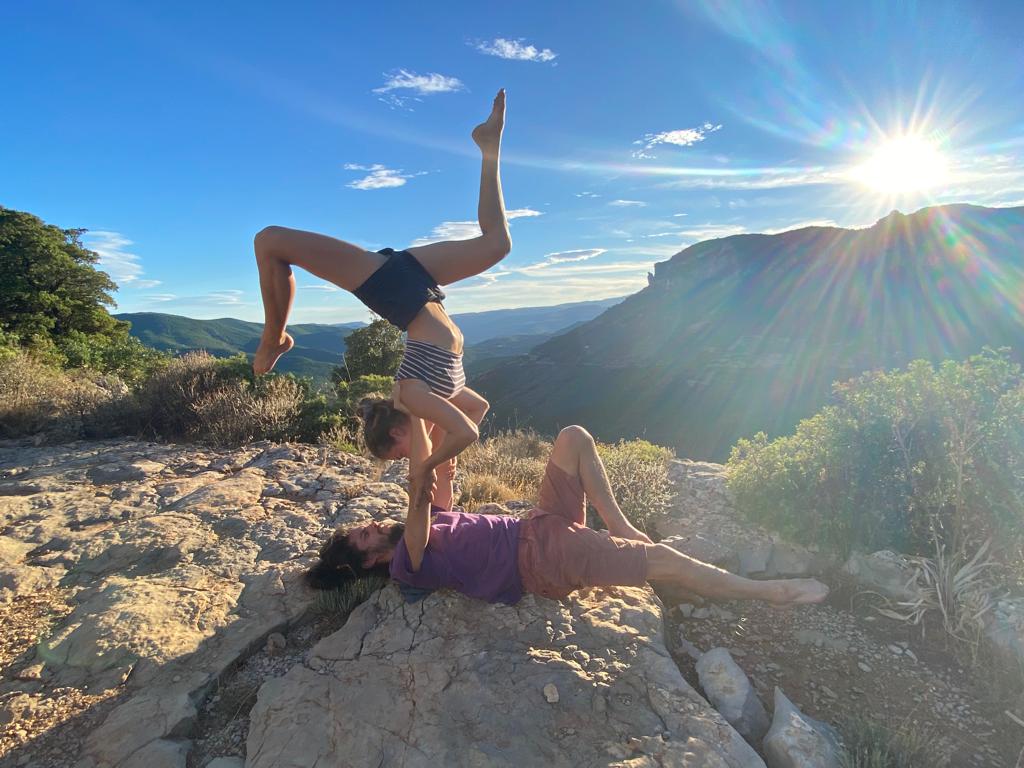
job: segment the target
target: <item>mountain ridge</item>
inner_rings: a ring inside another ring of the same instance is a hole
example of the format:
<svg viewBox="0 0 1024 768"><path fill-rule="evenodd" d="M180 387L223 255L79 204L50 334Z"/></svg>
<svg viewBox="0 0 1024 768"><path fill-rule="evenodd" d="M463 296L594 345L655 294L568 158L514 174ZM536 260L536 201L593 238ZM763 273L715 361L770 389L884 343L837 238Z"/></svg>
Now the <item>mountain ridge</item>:
<svg viewBox="0 0 1024 768"><path fill-rule="evenodd" d="M475 386L491 401L495 424L513 423L549 432L566 423L583 422L604 440L641 435L685 451L687 455L722 460L738 438L762 430L781 435L827 402L832 384L871 369L903 365L911 359L961 359L988 346L1011 346L1019 359L1024 322L1024 209L956 205L927 208L908 215L896 212L861 230L813 226L771 235L742 234L696 243L656 266L647 287L602 314L482 374Z"/></svg>

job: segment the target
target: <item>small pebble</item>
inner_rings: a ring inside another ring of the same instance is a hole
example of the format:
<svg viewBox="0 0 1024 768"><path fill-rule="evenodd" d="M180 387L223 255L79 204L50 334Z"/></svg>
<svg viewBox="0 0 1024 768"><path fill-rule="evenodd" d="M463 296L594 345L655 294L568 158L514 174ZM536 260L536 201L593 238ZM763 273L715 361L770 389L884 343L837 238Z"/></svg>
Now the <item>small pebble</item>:
<svg viewBox="0 0 1024 768"><path fill-rule="evenodd" d="M551 683L547 683L543 689L543 694L547 702L551 704L557 703L559 700L559 692L556 686Z"/></svg>

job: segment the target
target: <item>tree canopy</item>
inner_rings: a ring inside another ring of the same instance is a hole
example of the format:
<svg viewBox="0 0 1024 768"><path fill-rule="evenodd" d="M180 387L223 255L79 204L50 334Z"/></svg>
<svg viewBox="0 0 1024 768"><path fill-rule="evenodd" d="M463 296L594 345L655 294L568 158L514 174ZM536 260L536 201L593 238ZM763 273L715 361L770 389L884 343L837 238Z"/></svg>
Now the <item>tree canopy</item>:
<svg viewBox="0 0 1024 768"><path fill-rule="evenodd" d="M346 338L345 364L334 369L333 381L353 381L363 376L373 375L392 376L397 372L403 353L402 333L399 329L384 319L376 318L369 325L351 332Z"/></svg>
<svg viewBox="0 0 1024 768"><path fill-rule="evenodd" d="M5 345L29 349L45 358L66 367L87 367L127 374L127 378L133 378L158 355L128 335L129 324L116 320L105 308L115 305L112 294L118 287L106 273L97 269L98 255L81 244L82 229L63 229L46 223L32 214L0 207L0 321L0 341Z"/></svg>

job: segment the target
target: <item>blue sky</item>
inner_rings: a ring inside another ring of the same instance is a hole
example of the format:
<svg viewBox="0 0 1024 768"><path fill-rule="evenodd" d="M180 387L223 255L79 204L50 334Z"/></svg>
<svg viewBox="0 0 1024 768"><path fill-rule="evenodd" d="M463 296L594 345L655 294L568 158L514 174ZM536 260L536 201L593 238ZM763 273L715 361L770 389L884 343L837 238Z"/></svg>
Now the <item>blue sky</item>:
<svg viewBox="0 0 1024 768"><path fill-rule="evenodd" d="M356 3L352 2L86 3L13 0L0 9L0 60L7 75L0 118L0 203L64 227L82 227L118 285L118 310L262 320L251 236L266 224L278 224L324 232L374 249L473 234L480 160L468 131L485 116L499 86L509 93L502 176L514 243L512 254L489 274L450 288L449 312L543 305L628 294L644 286L650 267L696 241L739 232L773 232L812 222L864 227L895 208L908 212L936 202L1024 203L1024 45L1024 4L1017 2L672 2ZM369 316L354 298L301 273L293 321L342 322Z"/></svg>

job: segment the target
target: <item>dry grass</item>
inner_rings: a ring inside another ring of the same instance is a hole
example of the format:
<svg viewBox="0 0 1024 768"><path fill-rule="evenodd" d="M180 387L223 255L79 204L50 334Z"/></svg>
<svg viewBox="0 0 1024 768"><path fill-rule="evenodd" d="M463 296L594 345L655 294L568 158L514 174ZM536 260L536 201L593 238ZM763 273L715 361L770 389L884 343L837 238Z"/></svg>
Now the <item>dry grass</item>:
<svg viewBox="0 0 1024 768"><path fill-rule="evenodd" d="M899 730L893 730L876 722L858 719L846 723L843 729L844 751L840 760L842 768L938 768L949 763L935 752L933 736L922 730L913 730L907 722Z"/></svg>
<svg viewBox="0 0 1024 768"><path fill-rule="evenodd" d="M127 389L116 377L99 375L86 371L63 371L52 367L25 353L18 352L0 359L0 436L13 438L34 434L47 441L73 440L88 436L99 436L116 432L118 418L114 416L127 394Z"/></svg>
<svg viewBox="0 0 1024 768"><path fill-rule="evenodd" d="M258 390L245 382L231 382L205 394L190 405L195 417L194 426L197 436L212 444L224 446L238 445L257 439L281 440L290 438L303 398L301 387L291 379L276 378L267 380Z"/></svg>
<svg viewBox="0 0 1024 768"><path fill-rule="evenodd" d="M469 511L479 504L515 500L535 501L552 444L531 430L518 430L499 433L470 447L458 458L463 475L462 490L458 503Z"/></svg>

